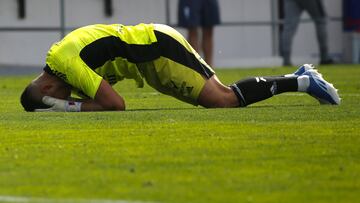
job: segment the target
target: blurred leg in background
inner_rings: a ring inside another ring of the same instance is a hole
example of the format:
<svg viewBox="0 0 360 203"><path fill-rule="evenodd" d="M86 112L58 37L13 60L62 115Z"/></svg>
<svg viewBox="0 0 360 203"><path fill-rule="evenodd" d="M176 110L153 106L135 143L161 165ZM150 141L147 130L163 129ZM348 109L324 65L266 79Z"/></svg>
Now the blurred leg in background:
<svg viewBox="0 0 360 203"><path fill-rule="evenodd" d="M291 60L291 50L293 38L296 32L300 19L303 9L299 6L295 0L285 0L283 1L284 5L284 23L282 35L281 40L282 38L281 47L281 52L283 59L283 65L286 66L290 66L292 65Z"/></svg>
<svg viewBox="0 0 360 203"><path fill-rule="evenodd" d="M220 24L220 16L219 5L217 0L179 0L178 13L178 22L179 26L187 29L188 33L188 40L195 50L203 54L206 62L211 66L213 65L213 38L214 26Z"/></svg>
<svg viewBox="0 0 360 203"><path fill-rule="evenodd" d="M328 48L328 39L326 18L326 14L321 0L284 0L284 12L285 16L284 21L284 27L282 35L282 41L281 48L282 46L283 65L291 65L291 52L294 35L295 35L300 21L301 15L304 10L307 11L311 18L314 22L316 30L316 34L319 47L320 59L320 64L331 64L335 62L329 57Z"/></svg>

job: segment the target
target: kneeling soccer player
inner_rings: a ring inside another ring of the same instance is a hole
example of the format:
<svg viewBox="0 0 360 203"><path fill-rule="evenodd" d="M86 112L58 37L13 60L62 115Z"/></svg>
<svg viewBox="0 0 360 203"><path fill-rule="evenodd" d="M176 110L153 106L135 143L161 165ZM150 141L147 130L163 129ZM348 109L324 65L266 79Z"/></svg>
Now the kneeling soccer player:
<svg viewBox="0 0 360 203"><path fill-rule="evenodd" d="M209 108L224 107L243 107L284 92L305 92L318 99L321 103L332 104L340 104L340 99L335 88L329 83L310 65L305 64L294 73L283 76L267 77L255 77L241 80L229 86L223 85L209 66L179 33L174 29L168 26L159 24L141 24L134 26L126 26L119 24L106 25L98 24L80 28L70 33L62 40L51 47L47 55L46 64L43 72L27 86L21 96L21 103L26 111L96 111L125 110L125 101L111 86L124 79L134 79L139 87L143 87L145 81L152 87L160 92L174 97L188 103ZM83 99L71 99L71 92L81 95Z"/></svg>

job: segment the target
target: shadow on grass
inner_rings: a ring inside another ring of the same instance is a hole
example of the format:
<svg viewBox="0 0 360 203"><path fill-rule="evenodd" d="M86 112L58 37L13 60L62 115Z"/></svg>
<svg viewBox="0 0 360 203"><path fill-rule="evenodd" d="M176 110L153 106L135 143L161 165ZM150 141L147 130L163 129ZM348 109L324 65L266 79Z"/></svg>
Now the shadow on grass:
<svg viewBox="0 0 360 203"><path fill-rule="evenodd" d="M206 108L202 107L184 108L166 108L168 107L162 108L157 108L145 109L141 108L137 109L129 109L125 111L130 112L149 111L169 111L188 110L199 110L203 111L208 110L217 110L221 109L222 110L227 109L231 110L230 109L234 110L235 109L260 109L279 108L285 108L283 107L289 108L308 107L312 107L321 106L317 104L306 105L296 104L291 105L289 104L280 104L278 105L266 105L252 106L242 107L222 108Z"/></svg>

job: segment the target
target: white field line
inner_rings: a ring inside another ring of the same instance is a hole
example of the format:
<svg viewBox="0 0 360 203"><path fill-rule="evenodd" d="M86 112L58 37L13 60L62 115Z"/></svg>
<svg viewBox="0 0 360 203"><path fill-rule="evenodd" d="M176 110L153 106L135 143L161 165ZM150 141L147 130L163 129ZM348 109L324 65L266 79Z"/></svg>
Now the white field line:
<svg viewBox="0 0 360 203"><path fill-rule="evenodd" d="M28 197L12 196L0 196L0 202L9 203L156 203L154 202L145 201L119 200L110 200L92 199L60 199L40 198L32 198Z"/></svg>

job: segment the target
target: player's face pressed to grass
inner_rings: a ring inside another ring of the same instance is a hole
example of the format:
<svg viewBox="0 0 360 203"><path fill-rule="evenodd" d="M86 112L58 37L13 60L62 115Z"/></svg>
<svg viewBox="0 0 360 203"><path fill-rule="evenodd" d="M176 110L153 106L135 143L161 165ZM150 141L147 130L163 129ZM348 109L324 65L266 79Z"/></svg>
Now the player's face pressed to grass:
<svg viewBox="0 0 360 203"><path fill-rule="evenodd" d="M42 93L43 91L44 95L50 96L56 98L63 99L67 99L70 97L71 93L71 87L65 83L64 83L61 81L57 81L46 85L48 86L44 85L42 88Z"/></svg>
<svg viewBox="0 0 360 203"><path fill-rule="evenodd" d="M70 33L60 42L53 45L49 51L43 73L26 88L21 98L21 102L26 111L96 111L125 110L125 102L121 95L113 89L112 85L125 78L134 79L139 87L143 87L145 81L152 87L160 92L174 97L182 101L195 105L200 105L207 108L244 107L282 93L299 91L308 93L323 103L334 104L339 104L340 100L336 90L332 85L324 80L320 74L309 65L305 65L299 68L295 73L282 76L253 77L241 80L229 86L223 84L217 77L215 73L199 55L177 31L167 25L142 24L135 26L125 26L119 25L94 25L81 28ZM74 99L70 97L70 90L79 93L80 99Z"/></svg>

